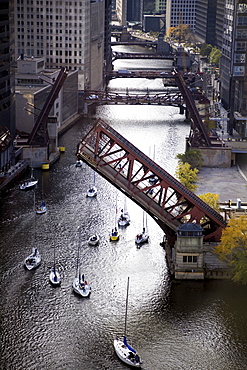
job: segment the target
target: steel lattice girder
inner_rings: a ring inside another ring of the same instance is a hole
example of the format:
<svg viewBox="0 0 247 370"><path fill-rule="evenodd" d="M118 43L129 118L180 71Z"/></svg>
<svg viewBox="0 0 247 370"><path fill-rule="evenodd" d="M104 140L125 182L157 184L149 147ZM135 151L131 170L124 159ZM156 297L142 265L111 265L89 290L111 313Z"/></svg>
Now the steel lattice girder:
<svg viewBox="0 0 247 370"><path fill-rule="evenodd" d="M157 164L151 159L143 153L106 123L99 118L96 124L78 145L77 156L92 167L109 181L121 190L151 215L166 233L171 235L175 235L177 231L177 227L183 223L194 222L200 224L204 230L204 240L213 241L219 241L225 224L221 215L205 203Z"/></svg>

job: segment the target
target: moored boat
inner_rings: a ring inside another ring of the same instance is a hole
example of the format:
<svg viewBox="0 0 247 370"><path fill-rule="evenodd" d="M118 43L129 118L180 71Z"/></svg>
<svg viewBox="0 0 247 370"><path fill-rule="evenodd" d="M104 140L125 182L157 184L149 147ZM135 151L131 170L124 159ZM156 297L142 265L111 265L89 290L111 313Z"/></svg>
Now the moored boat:
<svg viewBox="0 0 247 370"><path fill-rule="evenodd" d="M80 274L79 264L80 262L80 247L78 244L78 249L77 266L76 275L74 279L72 284L72 288L74 292L82 297L86 298L90 296L91 292L91 287L85 279L84 276L84 274Z"/></svg>
<svg viewBox="0 0 247 370"><path fill-rule="evenodd" d="M55 287L56 286L60 286L61 284L61 278L60 274L56 268L56 264L55 251L55 245L54 247L54 256L53 267L51 269L49 276L50 283Z"/></svg>
<svg viewBox="0 0 247 370"><path fill-rule="evenodd" d="M112 231L110 235L110 241L118 241L119 239L119 233L117 227L114 228L116 229L112 229Z"/></svg>
<svg viewBox="0 0 247 370"><path fill-rule="evenodd" d="M38 182L39 181L35 179L33 175L33 167L31 170L31 177L22 181L19 185L19 189L22 190L30 190L34 188Z"/></svg>
<svg viewBox="0 0 247 370"><path fill-rule="evenodd" d="M83 160L77 160L75 164L76 167L82 167L83 162L81 161Z"/></svg>
<svg viewBox="0 0 247 370"><path fill-rule="evenodd" d="M95 172L94 170L93 177L93 185L88 189L87 194L88 197L96 197L97 195L97 189L95 185Z"/></svg>
<svg viewBox="0 0 247 370"><path fill-rule="evenodd" d="M94 246L98 245L99 243L100 238L98 234L96 234L92 235L90 238L89 236L88 243L89 245Z"/></svg>
<svg viewBox="0 0 247 370"><path fill-rule="evenodd" d="M43 202L37 207L36 212L38 214L42 214L46 213L47 209L46 204L47 203Z"/></svg>
<svg viewBox="0 0 247 370"><path fill-rule="evenodd" d="M149 235L147 225L147 213L146 216L146 228L145 226L145 222L144 215L145 217L145 212L143 212L143 231L141 233L137 234L135 239L135 243L139 246L143 244L148 242L149 238Z"/></svg>
<svg viewBox="0 0 247 370"><path fill-rule="evenodd" d="M33 247L32 249L32 253L24 260L24 266L29 270L31 270L37 267L41 264L41 257L39 252L38 249Z"/></svg>
<svg viewBox="0 0 247 370"><path fill-rule="evenodd" d="M129 283L129 278L128 276L127 285L126 305L125 312L125 326L123 340L122 340L118 338L114 339L114 348L116 353L120 360L121 360L128 365L132 367L139 368L141 367L141 360L139 355L135 349L131 346L128 343L126 335L127 329L127 317L128 303Z"/></svg>

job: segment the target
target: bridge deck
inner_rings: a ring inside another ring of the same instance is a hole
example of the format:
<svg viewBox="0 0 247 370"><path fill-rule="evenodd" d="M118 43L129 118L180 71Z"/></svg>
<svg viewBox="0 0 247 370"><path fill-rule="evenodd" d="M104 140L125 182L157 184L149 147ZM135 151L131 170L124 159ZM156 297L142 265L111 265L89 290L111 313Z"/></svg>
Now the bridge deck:
<svg viewBox="0 0 247 370"><path fill-rule="evenodd" d="M219 241L220 239L222 230L225 226L222 216L210 207L157 164L102 120L98 120L96 124L78 145L77 156L93 168L150 214L165 232L171 244L175 242L177 227L183 223L190 222L194 222L199 223L204 229L204 239L208 241Z"/></svg>

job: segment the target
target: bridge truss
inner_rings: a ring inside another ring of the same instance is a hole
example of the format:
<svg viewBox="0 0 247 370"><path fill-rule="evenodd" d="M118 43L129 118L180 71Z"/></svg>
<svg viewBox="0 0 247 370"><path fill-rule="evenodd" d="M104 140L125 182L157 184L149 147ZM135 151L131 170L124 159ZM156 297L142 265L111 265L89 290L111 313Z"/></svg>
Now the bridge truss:
<svg viewBox="0 0 247 370"><path fill-rule="evenodd" d="M204 240L218 242L220 239L222 231L225 227L225 223L222 216L214 210L148 157L106 123L99 119L95 125L84 137L78 145L77 153L77 157L85 162L141 207L152 216L166 234L170 245L174 245L178 226L184 223L193 222L201 225L204 230Z"/></svg>

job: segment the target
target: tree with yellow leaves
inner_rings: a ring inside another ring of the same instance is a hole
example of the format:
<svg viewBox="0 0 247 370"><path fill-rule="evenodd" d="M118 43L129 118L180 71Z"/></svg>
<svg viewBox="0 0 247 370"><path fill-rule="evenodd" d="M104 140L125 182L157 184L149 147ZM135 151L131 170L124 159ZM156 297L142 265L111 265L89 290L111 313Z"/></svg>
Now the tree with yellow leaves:
<svg viewBox="0 0 247 370"><path fill-rule="evenodd" d="M215 248L215 252L219 257L221 259L225 261L232 267L233 277L234 281L243 283L247 285L247 216L243 215L238 218L235 217L230 219L227 227L223 230L220 244Z"/></svg>
<svg viewBox="0 0 247 370"><path fill-rule="evenodd" d="M196 168L192 169L190 164L188 163L179 162L176 168L175 175L181 183L189 189L189 190L193 191L198 187L193 183L195 183L197 178L197 173L200 171Z"/></svg>
<svg viewBox="0 0 247 370"><path fill-rule="evenodd" d="M219 200L219 196L218 194L210 193L205 193L197 196L212 208L216 211L219 212L220 212Z"/></svg>

